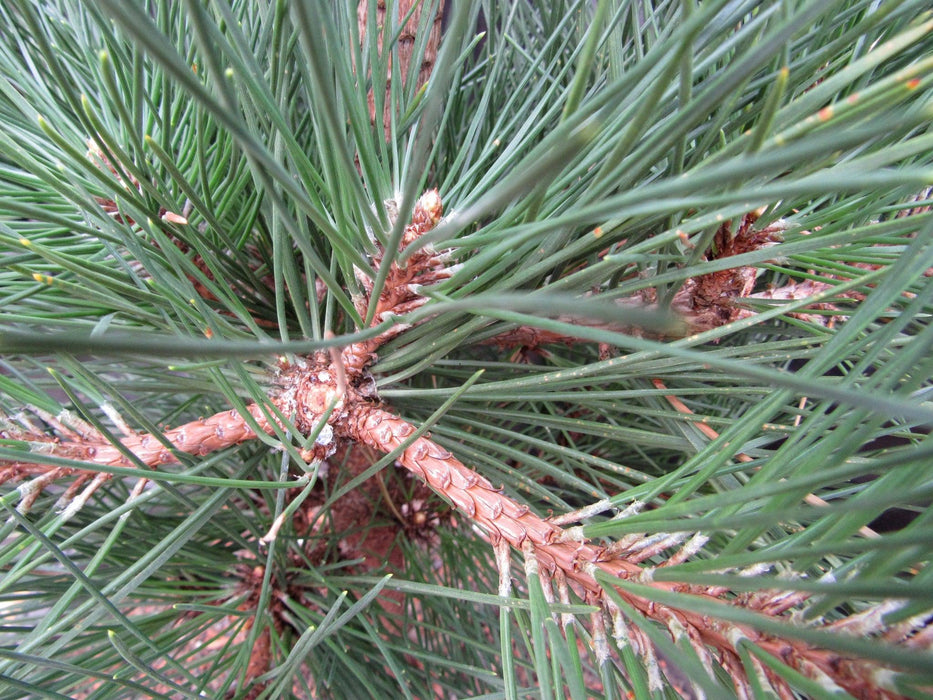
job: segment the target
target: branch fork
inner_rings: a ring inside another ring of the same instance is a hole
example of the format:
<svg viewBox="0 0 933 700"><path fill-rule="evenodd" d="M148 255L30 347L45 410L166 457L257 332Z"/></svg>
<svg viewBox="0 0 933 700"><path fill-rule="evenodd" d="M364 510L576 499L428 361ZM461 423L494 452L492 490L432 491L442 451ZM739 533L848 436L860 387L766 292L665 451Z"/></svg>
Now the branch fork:
<svg viewBox="0 0 933 700"><path fill-rule="evenodd" d="M165 431L163 439L147 434L126 435L118 448L90 429L72 430L56 419L37 414L58 432L58 438L40 432L28 421L0 426L0 437L30 440L35 448L20 461L0 465L0 481L34 475L26 509L49 482L81 470L58 468L43 462L46 455L83 461L90 466L79 478L82 484L97 474L93 465L130 466L140 463L152 468L177 461L177 453L204 455L259 436L255 427L269 435L284 427L272 415L290 416L296 431L307 436L327 423L306 456L321 461L332 454L339 439L363 444L385 453L401 448L418 429L372 397L367 369L380 346L403 330L397 326L370 340L281 364L267 406L247 406L249 418L230 410ZM677 548L671 563L687 560L701 550L707 540L699 533L688 539L667 537L642 546L602 547L584 539L581 527L562 527L575 521L567 518L546 520L512 498L428 437L420 436L402 449L397 461L449 501L481 531L492 544L501 573L500 593L509 593L506 547L524 552L526 564L546 583L557 586L564 601L570 588L582 599L599 605L616 630L625 624L600 579L612 578L647 585L660 591L686 593L717 604L741 604L724 589L652 581L653 569L640 563L664 551ZM845 689L863 697L895 697L892 690L878 686L879 670L867 662L847 658L791 640L776 639L752 629L661 604L618 588L613 592L642 614L664 626L695 649L704 666L711 667L709 649L716 650L719 660L735 673L736 688L744 693L751 686L745 668L739 661L741 640L747 639L814 679L830 676ZM674 307L695 321L693 326L728 322L741 313L733 299L751 294L755 278L753 268L739 268L690 281L675 299ZM425 247L412 256L404 268L392 261L373 316L373 325L421 306L426 300L418 294L419 286L449 278L448 255ZM433 189L421 197L401 240L403 248L439 223L443 210L440 198ZM739 246L762 246L774 243L778 229L754 230L748 218L738 236L718 239L719 255L739 254ZM788 611L783 594L776 590L756 599L755 607L764 614L780 615ZM652 645L640 635L632 639L651 669L659 665ZM786 682L767 668L755 667L782 696L788 693ZM592 630L601 659L608 648L602 616ZM363 310L374 290L371 276L359 275L368 299L358 300ZM104 480L95 479L80 497L85 500ZM383 253L373 256L374 267L379 268ZM873 617L863 611L859 620Z"/></svg>

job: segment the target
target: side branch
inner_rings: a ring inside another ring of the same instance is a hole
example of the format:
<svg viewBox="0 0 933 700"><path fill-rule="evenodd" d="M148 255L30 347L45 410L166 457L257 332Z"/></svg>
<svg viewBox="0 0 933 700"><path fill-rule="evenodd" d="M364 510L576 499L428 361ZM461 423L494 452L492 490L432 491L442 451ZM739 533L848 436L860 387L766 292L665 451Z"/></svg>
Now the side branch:
<svg viewBox="0 0 933 700"><path fill-rule="evenodd" d="M594 575L598 570L621 579L649 585L657 589L692 595L724 605L723 600L705 588L672 582L651 581L650 570L586 541L577 528L565 529L538 516L497 489L491 482L460 462L448 451L428 438L420 437L402 452L398 461L438 493L444 495L461 512L482 529L497 548L503 542L533 555L541 573L551 580L566 580L582 598L609 607L603 588ZM676 609L618 590L624 599L648 618L670 627L680 625L691 637L725 655L738 659L740 642L747 639L812 678L829 677L855 695L883 698L895 696L873 686L878 668L866 661L841 657L835 653L763 634L750 627L715 619L686 610ZM416 430L414 426L380 407L360 403L350 411L343 426L347 437L387 453L399 448ZM741 673L740 663L732 670Z"/></svg>
<svg viewBox="0 0 933 700"><path fill-rule="evenodd" d="M6 461L2 466L6 479L16 476L47 472L49 468L43 465L44 457L50 456L84 462L90 465L133 467L138 463L127 457L126 452L132 453L139 462L152 467L179 462L175 452L203 456L257 437L257 433L237 410L229 410L164 431L162 440L151 434L133 434L121 439L122 450L97 433L80 435L71 430L59 428L65 439L25 431L8 426L0 431L0 437L28 442L31 448L21 461ZM260 406L254 404L247 407L247 411L266 434L273 434L273 429ZM167 440L172 449L164 445Z"/></svg>

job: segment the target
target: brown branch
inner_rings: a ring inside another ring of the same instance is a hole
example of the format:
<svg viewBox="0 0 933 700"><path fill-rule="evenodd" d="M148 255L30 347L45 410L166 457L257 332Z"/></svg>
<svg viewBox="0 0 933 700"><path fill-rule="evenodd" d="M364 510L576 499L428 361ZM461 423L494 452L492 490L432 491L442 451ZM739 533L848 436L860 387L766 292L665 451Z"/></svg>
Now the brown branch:
<svg viewBox="0 0 933 700"><path fill-rule="evenodd" d="M760 270L753 266L739 266L687 279L671 300L670 307L680 321L678 337L686 337L717 328L737 320L755 317L757 313L742 302L747 300L804 301L826 293L834 288L835 282L850 281L859 270L872 271L880 269L880 264L851 262L852 274L825 275L821 280L809 279L793 280L784 285L754 292ZM737 233L733 237L728 221L717 231L713 248L706 255L709 260L726 258L776 245L780 240L784 225L781 221L759 230L752 227L757 217L754 212L745 217ZM504 348L519 346L530 350L549 344L573 345L582 341L578 336L554 332L527 326L518 326L481 342ZM846 319L844 311L834 303L815 301L804 308L817 312L798 311L788 312L789 316L811 323L831 328L837 319ZM629 325L591 322L568 316L559 316L557 320L571 325L635 336L668 339L676 337L670 333L656 334ZM656 309L656 290L649 288L630 296L613 300L621 308ZM856 290L839 292L838 297L858 301L865 300L866 294ZM933 276L933 267L923 273L928 277ZM912 292L904 291L903 297L912 298Z"/></svg>
<svg viewBox="0 0 933 700"><path fill-rule="evenodd" d="M722 326L752 314L740 305L740 299L752 297L759 269L752 266L738 266L687 279L674 295L669 306L679 320L679 337L689 336ZM729 222L722 224L715 237L714 247L707 255L707 259L720 259L774 246L780 241L784 226L782 221L760 230L752 228L757 216L753 213L746 216L738 232L733 237ZM520 345L534 348L546 344L574 344L580 342L577 337L523 326L505 332L486 341L501 347ZM558 320L568 324L642 337L672 338L671 331L660 335L630 325L588 322L572 317L558 317ZM657 292L649 287L631 296L615 299L614 303L620 307L647 310L657 309Z"/></svg>
<svg viewBox="0 0 933 700"><path fill-rule="evenodd" d="M132 453L137 460L150 467L179 462L175 452L203 456L257 437L257 433L252 429L246 419L235 410L229 410L164 431L162 438L173 446L171 450L158 438L151 434L137 434L120 439L122 450L99 435L63 441L52 437L41 435L29 435L32 451L25 453L21 461L2 461L4 470L15 470L24 475L47 472L49 467L43 466L42 460L45 455L78 461L91 465L122 467L135 467L137 462L126 456L125 451ZM271 434L273 430L262 409L255 404L246 409L264 431ZM23 434L15 435L5 430L0 432L0 436L22 439ZM70 474L80 470L61 467Z"/></svg>
<svg viewBox="0 0 933 700"><path fill-rule="evenodd" d="M422 15L429 3L422 0L400 0L389 4L392 14L387 14L387 5L385 0L376 0L377 52L381 58L384 50L382 29L388 21L396 26L411 11L411 16L399 30L396 44L398 59L398 68L404 88L409 72L409 67L413 61L419 61L420 65L415 90L419 89L427 82L435 62L440 41L444 12L445 0L441 0L432 22L422 55L414 55L415 41ZM383 103L382 123L386 140L390 142L392 135L392 109L391 90L392 56L387 59L388 78ZM358 23L360 36L363 42L367 42L366 33L370 0L362 0L358 6ZM375 97L371 88L368 93L368 102L371 122L377 125ZM395 115L397 120L402 115Z"/></svg>
<svg viewBox="0 0 933 700"><path fill-rule="evenodd" d="M32 442L32 452L0 467L0 479L36 476L33 494L60 477L74 475L85 483L97 466L133 466L125 451L150 468L177 461L177 453L204 455L275 431L276 423L267 416L277 413L293 419L295 430L307 436L330 410L328 423L338 438L353 441L386 453L397 450L417 429L369 396L366 371L380 345L403 330L399 326L375 339L347 347L339 355L323 353L281 365L267 406L247 406L248 417L230 410L165 431L160 439L150 434L130 434L120 440L122 450L85 427L75 430L49 415L43 419L60 437L47 436L27 419L1 427L0 436ZM573 588L582 599L600 605L622 630L621 613L615 612L596 576L601 574L718 604L742 605L771 617L781 615L804 598L769 592L729 598L729 590L653 580L652 569L639 563L678 546L670 562L686 561L701 549L706 540L698 533L685 544L681 538L619 542L617 547L603 547L586 540L580 527L563 527L539 516L507 495L430 438L421 436L400 452L399 462L457 508L489 538L501 562L504 543L526 553L526 566L560 589ZM745 638L813 679L826 677L861 697L886 698L894 695L878 685L879 669L871 663L760 633L754 629L653 602L619 587L619 595L647 618L666 626L674 638L685 635L705 664L711 664L708 648L717 650L720 662L735 674L736 688L743 691L749 686L736 646ZM737 268L692 279L675 297L674 307L692 319L694 327L727 323L743 312L732 300L750 294L756 275L751 268ZM450 277L446 256L424 247L402 267L393 262L375 310L374 325L426 303L418 288ZM403 237L403 247L434 226L442 214L441 200L433 190L421 197ZM771 244L776 231L753 232L749 222L743 236L717 239L717 255L730 255ZM321 460L333 452L336 442L323 431L307 457ZM70 469L43 464L49 455L85 462L88 470ZM644 639L638 644L652 669L658 667L651 644ZM761 671L780 694L787 694L786 683L775 675ZM850 626L866 630L879 616L865 615ZM372 296L371 277L360 275L366 292ZM901 639L920 638L915 625ZM602 642L597 651L603 655L608 647ZM595 629L604 629L601 615Z"/></svg>
<svg viewBox="0 0 933 700"><path fill-rule="evenodd" d="M442 495L488 535L494 547L504 540L516 549L531 551L541 570L553 578L559 574L567 579L584 600L604 601L603 587L594 576L599 571L621 579L649 585L657 589L687 594L722 603L718 597L709 595L704 588L675 583L651 581L650 571L583 539L578 529L564 529L536 515L526 506L510 498L485 478L459 461L448 451L428 438L419 437L401 452L397 461ZM876 668L871 663L847 658L791 640L774 638L746 626L713 619L687 610L677 610L619 590L619 594L630 604L651 619L672 624L675 620L705 645L739 655L735 643L746 638L806 674L825 673L841 686L863 696ZM383 408L361 402L351 409L341 427L346 437L385 452L398 449L416 431L415 427ZM885 690L878 689L876 697L889 697Z"/></svg>

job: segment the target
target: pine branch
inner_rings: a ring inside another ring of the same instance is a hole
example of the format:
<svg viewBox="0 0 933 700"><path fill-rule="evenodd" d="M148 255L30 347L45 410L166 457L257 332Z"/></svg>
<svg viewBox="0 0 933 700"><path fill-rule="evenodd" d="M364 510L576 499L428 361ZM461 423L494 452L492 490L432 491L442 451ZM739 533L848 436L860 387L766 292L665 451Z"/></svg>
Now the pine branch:
<svg viewBox="0 0 933 700"><path fill-rule="evenodd" d="M363 444L386 454L401 448L399 462L450 502L486 535L498 553L505 542L526 555L526 561L548 585L570 586L583 599L599 606L619 630L622 616L600 577L636 583L657 591L687 595L712 604L744 606L768 617L780 617L807 597L778 591L761 593L753 597L735 596L726 588L653 581L653 570L641 563L679 545L667 563L671 565L688 560L701 550L707 539L698 534L684 543L681 536L639 541L623 540L607 547L588 542L580 527L561 527L573 521L571 517L548 521L507 495L430 438L421 436L404 446L417 429L369 394L366 372L379 346L405 329L399 325L379 337L330 354L322 353L281 365L267 408L256 403L248 407L248 417L230 410L165 431L161 437L148 434L126 435L117 446L90 429L73 430L56 418L45 415L43 421L57 428L60 438L47 437L33 425L4 427L2 437L29 442L32 451L2 467L2 478L35 477L29 494L36 494L55 479L78 473L80 485L97 476L91 465L156 467L177 461L177 453L204 455L257 437L259 431L271 434L279 425L268 417L276 413L294 419L294 427L305 436L319 428L324 416L337 438ZM619 587L612 590L621 601L669 629L675 638L685 635L701 659L708 659L710 647L734 674L737 690L746 691L751 687L744 667L738 660L745 639L809 677L824 683L827 679L862 697L895 697L878 682L883 675L876 664L763 633L752 628L657 602ZM756 274L753 268L740 267L689 280L673 303L697 329L730 322L744 313L734 302L752 293ZM393 262L373 320L374 325L424 305L420 287L449 278L448 257L425 246L402 267ZM734 255L775 243L778 226L756 232L748 220L737 236L718 236L718 256ZM443 213L439 196L432 190L419 199L401 244L403 248L434 227ZM877 632L880 612L865 611L828 627ZM323 459L334 452L336 441L322 430L308 458ZM42 464L46 456L80 461L89 465L85 471ZM922 623L915 621L894 643L916 645ZM784 680L764 669L769 684L783 694L789 692ZM362 286L370 293L371 277L359 275ZM648 643L643 645L646 658L654 653ZM373 262L378 267L383 256L377 253Z"/></svg>
<svg viewBox="0 0 933 700"><path fill-rule="evenodd" d="M8 462L3 468L6 480L15 474L44 473L42 467L28 466L45 455L105 466L131 467L140 462L151 468L177 462L176 452L203 456L257 437L253 422L261 432L272 434L275 429L267 411L254 403L247 408L252 422L232 409L164 431L162 440L151 434L128 434L117 447L92 430L77 436L46 416L46 422L63 434L64 439L52 438L37 430L6 429L2 436L31 443L33 455L20 462ZM269 403L283 416L296 416L296 427L305 434L311 432L332 404L337 407L328 422L338 426L355 408L355 402L365 399L368 392L359 393L360 381L379 347L409 328L399 322L377 337L348 346L338 356L321 354L281 365ZM678 311L692 333L722 325L746 314L735 302L749 295L756 279L756 268L745 266L693 278L675 295L672 307ZM447 254L426 246L413 255L404 267L394 261L379 298L371 327L413 311L427 303L419 288L446 280L456 271ZM724 225L716 236L722 258L776 244L781 228L778 224L756 232L751 225L756 217L750 214L734 239ZM403 249L439 223L444 208L436 191L432 189L420 197L399 246ZM494 337L490 342L505 345L537 345L556 342L573 343L573 338L533 328L519 328ZM654 297L652 289L616 303L648 308ZM359 272L358 280L367 294L372 292L372 277ZM644 334L639 328L605 325L609 329ZM381 265L383 255L381 251L372 257L373 267ZM368 298L356 301L360 310L366 309ZM355 393L343 399L349 385ZM579 323L578 319L568 318L569 323Z"/></svg>
<svg viewBox="0 0 933 700"><path fill-rule="evenodd" d="M62 440L47 436L3 430L3 437L30 442L35 460L45 455L97 465L119 467L134 467L140 462L149 468L179 462L173 451L201 456L256 438L257 434L246 419L235 410L219 412L212 416L187 423L174 429L166 429L160 438L150 434L136 434L120 439L120 446L114 445L99 434L83 436L79 439ZM271 434L273 430L262 409L255 404L246 408L254 421L266 432ZM24 457L23 462L6 462L2 468L18 470L22 473L36 470L36 466Z"/></svg>
<svg viewBox="0 0 933 700"><path fill-rule="evenodd" d="M407 87L411 64L416 61L418 69L414 91L420 90L430 75L436 60L444 14L445 0L440 0L433 17L423 23L429 28L427 32L418 32L422 22L422 15L427 9L427 4L413 0L401 0L387 7L385 2L375 2L375 25L377 29L375 41L379 58L387 63L386 75L392 76L392 56L384 56L383 28L397 29L397 37L392 46L398 57L398 70L402 80L402 88ZM391 77L387 77L384 93L378 103L382 105L382 122L386 140L391 141L393 118L398 119L404 115L393 115L393 107ZM368 40L368 19L370 4L369 0L363 0L357 7L359 34L364 42ZM376 124L376 101L373 88L369 89L367 97L371 123ZM416 41L420 36L424 37L423 51L415 53L419 47ZM405 23L398 28L401 19Z"/></svg>
<svg viewBox="0 0 933 700"><path fill-rule="evenodd" d="M669 548L670 542L659 542L652 551L641 551L628 556L586 541L580 528L563 528L538 516L506 494L433 441L421 436L403 450L397 461L447 499L485 533L495 548L503 541L533 557L548 583L560 578L569 582L583 599L611 610L602 584L596 579L598 573L720 603L730 592L711 593L709 588L651 581L651 569L636 564ZM857 660L791 640L776 638L759 632L747 626L716 620L704 615L659 604L654 601L618 590L620 597L643 614L673 630L678 626L689 631L689 637L696 640L698 653L704 645L739 657L738 644L747 639L811 678L831 677L839 686L862 697L896 697L873 683L879 669L871 662ZM349 438L384 452L399 449L417 428L382 408L360 403L350 413L342 429ZM789 607L782 591L764 594L752 607L767 615L778 616ZM694 538L667 562L670 566L689 558L700 549L706 538ZM748 682L739 665L735 668L737 686ZM793 597L791 605L801 603L804 598Z"/></svg>
<svg viewBox="0 0 933 700"><path fill-rule="evenodd" d="M771 296L753 294L760 268L746 265L688 278L672 297L669 307L680 323L676 324L681 338L708 331L739 319L753 316L754 312L743 307L742 300L755 298L802 299L826 290L830 284L815 284L806 289L795 283L771 291ZM733 236L730 222L722 223L714 236L714 246L704 255L704 260L717 260L772 247L781 241L785 225L781 220L761 229L753 228L759 212L751 212L745 216L738 231ZM504 347L522 346L533 349L545 344L562 344L571 345L581 341L576 337L526 326L520 326L488 339L484 343ZM663 334L653 333L637 327L610 323L595 323L560 315L557 320L574 325L651 338L670 338L670 333ZM614 303L621 308L659 310L657 292L652 287L630 296L614 299Z"/></svg>

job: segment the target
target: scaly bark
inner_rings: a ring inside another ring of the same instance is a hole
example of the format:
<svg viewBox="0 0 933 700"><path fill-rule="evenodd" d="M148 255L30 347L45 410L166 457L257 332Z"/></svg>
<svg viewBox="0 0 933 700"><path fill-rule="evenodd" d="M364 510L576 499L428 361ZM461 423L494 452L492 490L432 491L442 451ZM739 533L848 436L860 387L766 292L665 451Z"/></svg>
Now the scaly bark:
<svg viewBox="0 0 933 700"><path fill-rule="evenodd" d="M451 453L428 438L418 437L400 453L398 461L438 493L442 494L461 512L486 533L495 547L503 540L513 547L531 553L549 581L559 574L567 579L582 599L605 603L603 587L596 578L597 571L622 579L646 584L658 589L686 594L722 604L721 596L710 595L707 588L651 580L650 570L614 554L608 549L585 541L579 530L562 528L542 518L498 489L488 480L453 457ZM739 657L737 642L748 640L812 678L825 675L841 687L861 697L885 698L897 695L870 685L877 669L872 663L847 658L835 653L763 634L749 627L714 619L686 610L677 610L619 590L621 597L649 618L662 622L672 629L680 625L702 644ZM415 427L383 408L362 403L351 409L341 429L347 437L387 453L400 447L417 431ZM756 606L763 611L774 596L768 596Z"/></svg>

